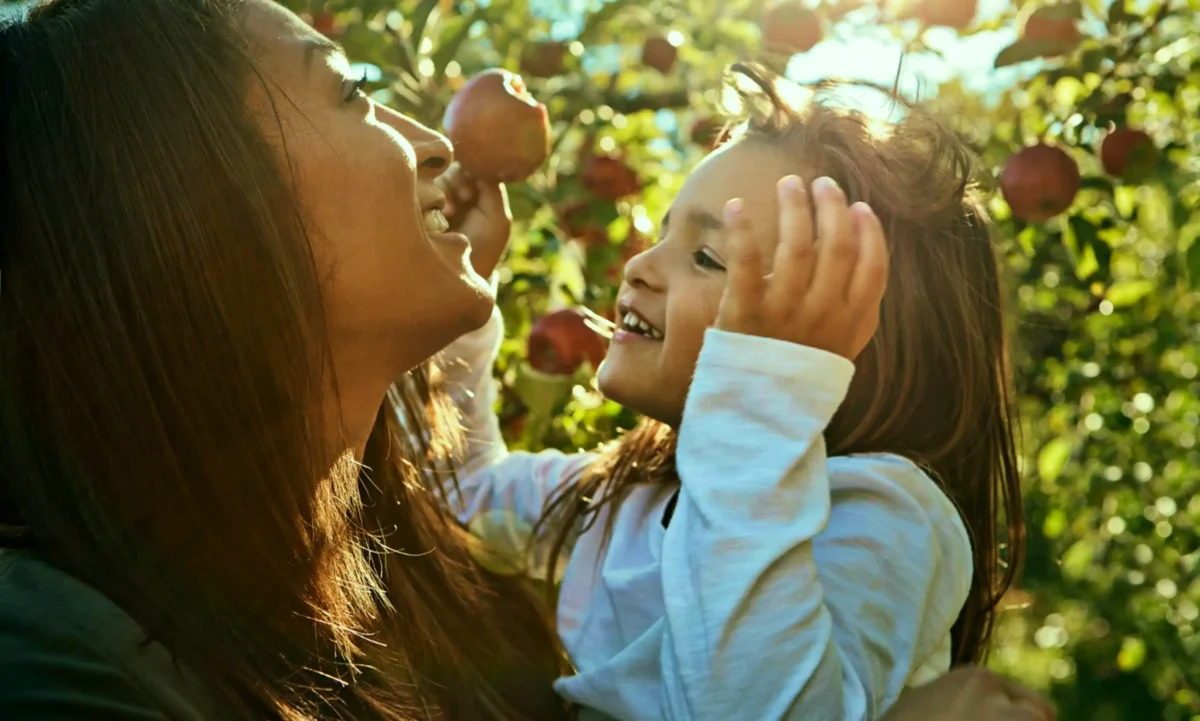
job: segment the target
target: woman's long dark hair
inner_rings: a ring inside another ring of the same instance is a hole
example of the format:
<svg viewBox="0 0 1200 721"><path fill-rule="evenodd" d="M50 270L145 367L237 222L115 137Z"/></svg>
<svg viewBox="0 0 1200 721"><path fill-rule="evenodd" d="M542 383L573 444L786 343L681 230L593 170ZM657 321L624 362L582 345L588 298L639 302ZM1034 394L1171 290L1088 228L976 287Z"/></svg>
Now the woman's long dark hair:
<svg viewBox="0 0 1200 721"><path fill-rule="evenodd" d="M429 368L418 369L382 404L361 467L351 459L325 460L321 409L329 355L318 277L285 155L269 142L245 105L259 78L241 30L237 0L56 0L0 31L0 382L0 546L28 548L112 598L210 689L231 719L554 719L566 715L550 684L565 669L554 633L538 603L513 581L487 574L472 560L465 535L429 486L432 453L425 438L444 446L444 402L429 388ZM399 433L400 415L418 433Z"/></svg>
<svg viewBox="0 0 1200 721"><path fill-rule="evenodd" d="M856 362L857 371L846 398L824 434L830 454L893 453L910 459L937 479L957 507L972 539L975 569L970 595L952 631L954 663L974 663L984 657L998 603L1016 576L1023 555L1024 526L1000 272L987 218L970 184L976 166L973 155L948 128L912 107L884 136L875 132L863 115L814 102L798 109L785 102L766 73L754 66L738 65L736 77L751 80L752 90L743 94L749 117L744 132L732 142L770 144L793 161L796 173L809 178L830 176L844 189L850 202L867 201L883 223L891 255L890 276L877 333ZM572 536L595 521L601 508L619 503L634 484L676 480L674 431L647 419L610 447L580 479L551 500L538 528L556 535L550 569Z"/></svg>

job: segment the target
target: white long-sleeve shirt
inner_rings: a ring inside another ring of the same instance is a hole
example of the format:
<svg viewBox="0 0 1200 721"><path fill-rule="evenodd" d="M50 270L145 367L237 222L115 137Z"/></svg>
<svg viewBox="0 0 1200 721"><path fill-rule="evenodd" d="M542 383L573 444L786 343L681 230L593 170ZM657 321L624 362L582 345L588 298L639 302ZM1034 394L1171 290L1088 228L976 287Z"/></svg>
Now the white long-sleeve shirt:
<svg viewBox="0 0 1200 721"><path fill-rule="evenodd" d="M796 344L709 329L706 336L680 426L677 451L678 485L637 486L617 509L610 541L603 547L604 516L573 544L562 580L557 611L558 631L578 674L556 681L557 692L587 709L583 718L643 719L855 721L879 717L906 686L928 681L950 667L950 630L968 594L973 569L969 537L951 501L923 471L905 459L889 455L827 456L822 433L847 391L854 365L840 357ZM493 412L495 390L490 371L503 334L498 312L488 325L459 340L443 353L451 391L465 418L466 448L459 471L461 495L452 497L464 521L493 544L519 548L551 495L595 458L591 453L508 452ZM535 567L547 549L535 548Z"/></svg>

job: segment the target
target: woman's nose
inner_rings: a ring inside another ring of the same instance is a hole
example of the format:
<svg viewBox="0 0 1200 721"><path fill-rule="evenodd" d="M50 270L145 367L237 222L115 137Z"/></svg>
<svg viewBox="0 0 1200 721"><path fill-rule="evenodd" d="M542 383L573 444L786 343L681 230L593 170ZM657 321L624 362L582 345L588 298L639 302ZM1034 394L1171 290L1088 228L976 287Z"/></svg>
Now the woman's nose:
<svg viewBox="0 0 1200 721"><path fill-rule="evenodd" d="M422 127L426 132L427 137L411 140L416 155L419 174L424 178L429 179L435 178L445 172L453 162L454 156L453 148L449 140L439 133Z"/></svg>
<svg viewBox="0 0 1200 721"><path fill-rule="evenodd" d="M440 133L385 106L381 106L376 110L378 114L407 140L414 150L419 175L426 180L432 180L447 170L454 160L454 150L449 140Z"/></svg>

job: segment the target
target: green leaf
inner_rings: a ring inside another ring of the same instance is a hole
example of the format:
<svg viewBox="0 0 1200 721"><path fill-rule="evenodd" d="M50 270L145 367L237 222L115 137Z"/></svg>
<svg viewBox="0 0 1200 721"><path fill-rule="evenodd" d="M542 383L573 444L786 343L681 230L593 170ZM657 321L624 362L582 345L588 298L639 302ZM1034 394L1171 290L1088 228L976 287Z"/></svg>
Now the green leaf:
<svg viewBox="0 0 1200 721"><path fill-rule="evenodd" d="M1038 41L1019 40L999 52L994 62L994 67L999 68L1013 65L1037 59L1059 56L1068 52L1071 48L1063 42L1054 40Z"/></svg>
<svg viewBox="0 0 1200 721"><path fill-rule="evenodd" d="M1186 252L1186 263L1189 277L1192 283L1193 287L1200 287L1200 241L1193 241L1188 248Z"/></svg>
<svg viewBox="0 0 1200 721"><path fill-rule="evenodd" d="M1086 176L1081 181L1081 189L1099 190L1107 193L1112 194L1114 190L1114 185L1110 179L1099 176Z"/></svg>
<svg viewBox="0 0 1200 721"><path fill-rule="evenodd" d="M1073 107L1077 106L1080 98L1087 89L1081 80L1075 77L1062 77L1054 85L1054 97L1057 104L1064 107Z"/></svg>
<svg viewBox="0 0 1200 721"><path fill-rule="evenodd" d="M1132 280L1119 282L1109 287L1106 293L1106 298L1115 308L1127 307L1135 304L1155 289L1155 284L1148 280Z"/></svg>
<svg viewBox="0 0 1200 721"><path fill-rule="evenodd" d="M1144 641L1139 637L1126 637L1122 642L1121 648L1117 656L1117 665L1123 671L1128 672L1133 671L1142 666L1146 658L1146 646Z"/></svg>
<svg viewBox="0 0 1200 721"><path fill-rule="evenodd" d="M1112 246L1101 238L1097 237L1091 245L1091 249L1096 263L1096 271L1091 275L1101 280L1107 281L1111 274Z"/></svg>
<svg viewBox="0 0 1200 721"><path fill-rule="evenodd" d="M1125 0L1113 0L1108 9L1107 18L1107 23L1110 28L1118 25L1127 24L1138 19L1137 15L1129 12Z"/></svg>
<svg viewBox="0 0 1200 721"><path fill-rule="evenodd" d="M1065 512L1061 509L1053 509L1047 516L1043 524L1043 534L1048 538L1054 539L1062 535L1068 524L1067 518Z"/></svg>
<svg viewBox="0 0 1200 721"><path fill-rule="evenodd" d="M430 16L433 10L437 7L439 0L422 0L414 12L411 18L412 24L412 34L410 40L411 46L414 51L418 51Z"/></svg>
<svg viewBox="0 0 1200 721"><path fill-rule="evenodd" d="M637 0L610 0L598 10L590 15L585 22L583 27L577 37L579 41L586 43L596 34L606 27L618 13L626 7L639 5Z"/></svg>
<svg viewBox="0 0 1200 721"><path fill-rule="evenodd" d="M457 17L447 23L441 35L439 43L431 57L434 64L434 77L441 77L446 67L456 56L460 47L467 38L473 25L487 14L487 9L480 8L467 17Z"/></svg>
<svg viewBox="0 0 1200 721"><path fill-rule="evenodd" d="M1091 540L1084 538L1072 544L1062 555L1062 574L1069 579L1076 580L1082 579L1092 565L1095 555L1095 550Z"/></svg>
<svg viewBox="0 0 1200 721"><path fill-rule="evenodd" d="M1081 19L1083 15L1082 6L1080 2L1066 2L1042 7L1035 11L1031 16L1043 19L1056 21Z"/></svg>
<svg viewBox="0 0 1200 721"><path fill-rule="evenodd" d="M1038 455L1037 464L1039 476L1046 482L1053 482L1060 476L1071 453L1073 445L1070 440L1060 437L1048 442L1041 450Z"/></svg>

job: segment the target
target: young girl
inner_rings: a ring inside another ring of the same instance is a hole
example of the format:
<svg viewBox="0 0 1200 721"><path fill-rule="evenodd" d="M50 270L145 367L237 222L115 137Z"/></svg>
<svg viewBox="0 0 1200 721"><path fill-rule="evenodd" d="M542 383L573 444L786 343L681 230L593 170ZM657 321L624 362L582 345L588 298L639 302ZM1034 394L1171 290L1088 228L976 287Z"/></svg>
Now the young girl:
<svg viewBox="0 0 1200 721"><path fill-rule="evenodd" d="M822 107L790 108L760 74L742 67L770 101L771 111L696 168L673 203L656 245L629 262L620 295L622 321L597 379L604 394L646 415L647 421L601 454L508 453L494 417L490 366L502 335L500 317L446 350L448 377L466 421L467 439L451 500L478 529L489 519L511 535L540 522L539 563L569 551L557 606L558 630L578 674L558 680L555 688L591 716L624 719L865 719L878 717L905 689L982 656L996 602L1013 576L1013 564L1000 571L998 517L1006 512L1008 556L1019 558L1021 514L1010 407L998 268L982 212L967 193L971 157L949 132L914 111L884 138L871 134L863 117Z"/></svg>

